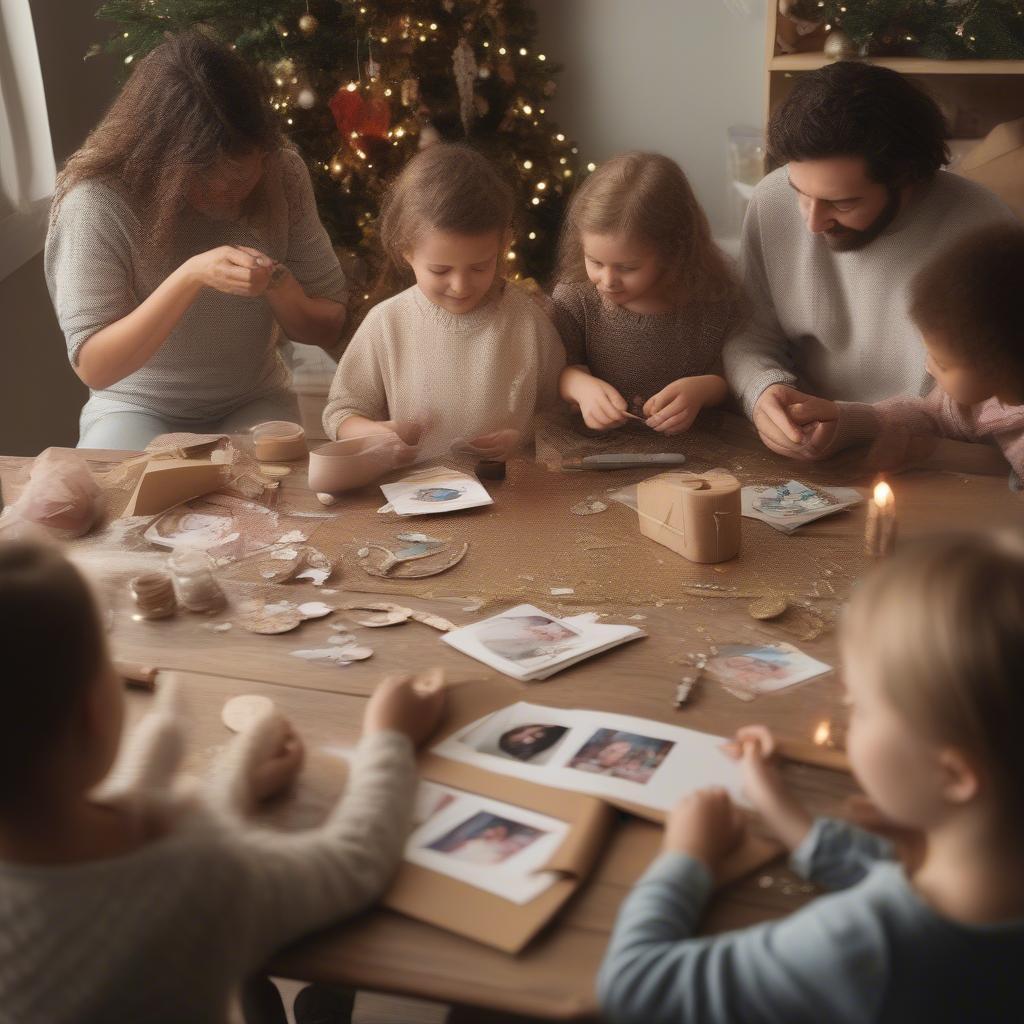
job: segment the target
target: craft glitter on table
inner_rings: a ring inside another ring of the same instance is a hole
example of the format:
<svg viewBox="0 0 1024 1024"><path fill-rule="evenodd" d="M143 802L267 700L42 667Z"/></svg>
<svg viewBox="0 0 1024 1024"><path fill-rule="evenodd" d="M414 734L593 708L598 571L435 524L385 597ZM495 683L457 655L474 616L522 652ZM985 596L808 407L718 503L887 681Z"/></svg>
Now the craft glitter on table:
<svg viewBox="0 0 1024 1024"><path fill-rule="evenodd" d="M563 417L540 424L535 460L509 460L504 481L483 481L495 504L431 517L401 517L385 511L378 486L342 495L327 507L307 488L305 462L295 461L286 477L259 476L259 463L240 447L232 465L242 493L208 495L186 505L203 518L170 521L166 528L201 531L228 602L223 611L203 614L181 609L163 620L142 619L128 583L144 573L165 571L168 550L143 536L157 517L120 518L142 470L128 452L84 452L104 488L106 522L65 548L74 561L99 579L114 657L128 664L180 670L188 699L203 710L196 723L194 768L228 735L218 716L226 699L242 694L270 695L305 738L312 752L303 785L333 793L342 786L344 764L321 750L354 743L366 697L385 673L439 665L459 688L503 687L507 700L632 715L725 736L755 719L771 727L786 750L804 761L823 722L842 738L846 713L834 670L744 703L704 670L734 645L790 644L828 667L838 665L836 621L844 601L873 560L864 551L866 505L862 504L784 534L759 521L743 519L740 554L723 564L698 565L640 534L636 512L608 494L665 471L664 466L606 471L561 471L562 463L605 452L685 454L688 473L721 468L747 486L785 483L795 477L809 485L857 485L865 496L873 480L851 461L795 465L764 450L746 422L718 411L675 439L629 428L594 438L580 433ZM551 1019L588 1019L596 1012L592 980L619 903L658 845L657 827L631 820L621 828L589 883L546 932L515 958L382 909L305 941L277 959L273 969L294 976ZM525 603L560 618L592 612L600 623L638 626L647 636L566 669L542 683L517 683L439 641L442 633ZM1008 491L1005 478L922 471L890 478L901 524L898 544L946 528L983 529L1019 522L1022 498ZM713 904L706 928L737 927L791 911L811 895L776 867L731 886ZM796 763L784 771L813 812L837 812L853 784L845 773ZM368 571L410 552L431 557L394 561L393 568L437 564L468 546L460 558L438 574L412 578ZM13 502L26 481L29 459L0 458L4 496ZM244 616L267 607L294 626L269 636L244 629ZM284 819L309 817L301 787L299 805L278 808ZM298 609L314 602L331 610L306 619ZM444 464L471 473L476 462L447 457ZM828 762L843 767L842 745L827 748ZM132 693L133 714L151 698Z"/></svg>

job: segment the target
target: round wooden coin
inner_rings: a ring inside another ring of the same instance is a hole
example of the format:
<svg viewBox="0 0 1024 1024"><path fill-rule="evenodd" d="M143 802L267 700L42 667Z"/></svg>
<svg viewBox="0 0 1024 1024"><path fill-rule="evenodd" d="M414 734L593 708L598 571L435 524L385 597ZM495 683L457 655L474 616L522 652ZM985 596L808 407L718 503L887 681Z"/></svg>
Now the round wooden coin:
<svg viewBox="0 0 1024 1024"><path fill-rule="evenodd" d="M237 733L246 729L254 722L275 709L274 702L267 697L259 695L240 695L228 700L222 708L221 718L224 725L230 730Z"/></svg>
<svg viewBox="0 0 1024 1024"><path fill-rule="evenodd" d="M786 611L788 604L785 594L771 593L752 601L748 607L749 614L754 618L760 620L769 620L779 617Z"/></svg>

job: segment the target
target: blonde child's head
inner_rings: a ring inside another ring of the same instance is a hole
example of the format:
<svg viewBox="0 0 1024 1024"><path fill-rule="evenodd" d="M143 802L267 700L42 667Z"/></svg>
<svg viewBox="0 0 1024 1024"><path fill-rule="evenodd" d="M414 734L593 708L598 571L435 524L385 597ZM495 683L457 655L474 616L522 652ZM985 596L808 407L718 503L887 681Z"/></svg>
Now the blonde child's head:
<svg viewBox="0 0 1024 1024"><path fill-rule="evenodd" d="M1024 224L1001 223L969 233L921 270L911 284L911 315L922 333L928 353L928 369L943 390L959 403L971 406L995 396L1011 404L1024 404Z"/></svg>
<svg viewBox="0 0 1024 1024"><path fill-rule="evenodd" d="M670 159L657 153L632 152L613 157L600 165L578 188L569 205L560 236L557 278L560 282L592 281L611 301L621 305L656 296L675 308L693 302L737 301L740 292L728 262L712 240L709 224L682 169Z"/></svg>
<svg viewBox="0 0 1024 1024"><path fill-rule="evenodd" d="M452 313L468 313L481 304L500 273L513 228L514 192L485 157L465 145L438 143L418 153L405 167L390 187L382 206L379 224L380 242L389 266L375 296L378 300L415 282L431 301Z"/></svg>
<svg viewBox="0 0 1024 1024"><path fill-rule="evenodd" d="M1024 841L1024 685L1024 537L1016 533L938 536L906 548L877 568L858 588L845 614L842 635L844 673L851 704L848 750L855 773L870 798L894 821L927 831L942 825L958 812L980 810L992 828L1012 826L1014 842Z"/></svg>
<svg viewBox="0 0 1024 1024"><path fill-rule="evenodd" d="M92 591L81 575L54 547L33 542L16 541L0 543L0 637L5 663L4 706L0 728L0 819L27 814L58 789L87 790L105 775L113 760L120 737L123 709L119 683L108 656L104 632Z"/></svg>

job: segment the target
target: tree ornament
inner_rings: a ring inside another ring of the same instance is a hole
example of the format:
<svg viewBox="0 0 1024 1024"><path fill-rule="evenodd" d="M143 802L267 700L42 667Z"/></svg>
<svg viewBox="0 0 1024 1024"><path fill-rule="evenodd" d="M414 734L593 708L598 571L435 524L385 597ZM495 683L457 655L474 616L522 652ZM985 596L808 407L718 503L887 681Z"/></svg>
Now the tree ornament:
<svg viewBox="0 0 1024 1024"><path fill-rule="evenodd" d="M824 42L823 50L825 55L834 60L847 60L857 55L857 48L847 34L841 29L836 28L830 31Z"/></svg>
<svg viewBox="0 0 1024 1024"><path fill-rule="evenodd" d="M387 101L383 96L371 94L366 100L360 113L357 129L361 135L370 138L381 139L385 138L391 123L390 107Z"/></svg>
<svg viewBox="0 0 1024 1024"><path fill-rule="evenodd" d="M451 13L454 9L454 0L443 0L442 5L443 9L448 13Z"/></svg>
<svg viewBox="0 0 1024 1024"><path fill-rule="evenodd" d="M312 36L317 30L319 26L318 18L308 12L299 18L298 23L299 28L302 33L307 36Z"/></svg>
<svg viewBox="0 0 1024 1024"><path fill-rule="evenodd" d="M365 68L367 76L371 81L379 77L381 72L381 67L380 63L371 58L367 62Z"/></svg>
<svg viewBox="0 0 1024 1024"><path fill-rule="evenodd" d="M481 80L489 79L491 75L491 68L487 65L480 65L477 72L478 76Z"/></svg>
<svg viewBox="0 0 1024 1024"><path fill-rule="evenodd" d="M473 50L465 38L461 38L453 51L452 60L459 100L460 117L465 135L469 136L475 112L473 85L477 74L477 67Z"/></svg>
<svg viewBox="0 0 1024 1024"><path fill-rule="evenodd" d="M303 88L298 94L296 102L299 107L303 109L310 109L316 104L316 94L311 88Z"/></svg>
<svg viewBox="0 0 1024 1024"><path fill-rule="evenodd" d="M553 80L547 80L543 87L543 94L547 97L554 96L557 90L557 83Z"/></svg>
<svg viewBox="0 0 1024 1024"><path fill-rule="evenodd" d="M347 142L350 138L353 131L357 131L365 102L358 90L351 90L346 86L341 86L328 103L339 133L343 140Z"/></svg>
<svg viewBox="0 0 1024 1024"><path fill-rule="evenodd" d="M402 81L400 89L400 95L401 103L406 106L412 106L418 101L419 93L419 84L417 79L413 78L409 78Z"/></svg>

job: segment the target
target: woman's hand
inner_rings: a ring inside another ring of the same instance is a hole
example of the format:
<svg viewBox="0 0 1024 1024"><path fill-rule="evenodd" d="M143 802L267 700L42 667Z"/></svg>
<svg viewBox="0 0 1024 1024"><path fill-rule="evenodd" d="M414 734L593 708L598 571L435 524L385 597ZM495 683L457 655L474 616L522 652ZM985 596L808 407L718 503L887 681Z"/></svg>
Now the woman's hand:
<svg viewBox="0 0 1024 1024"><path fill-rule="evenodd" d="M267 290L274 264L272 259L256 250L245 247L222 246L192 257L186 264L192 274L203 286L212 288L222 293L250 297L259 297Z"/></svg>
<svg viewBox="0 0 1024 1024"><path fill-rule="evenodd" d="M743 816L724 789L712 787L699 790L685 797L675 805L668 817L663 843L663 851L685 853L704 863L712 873L716 874L727 857L741 842L746 827Z"/></svg>

